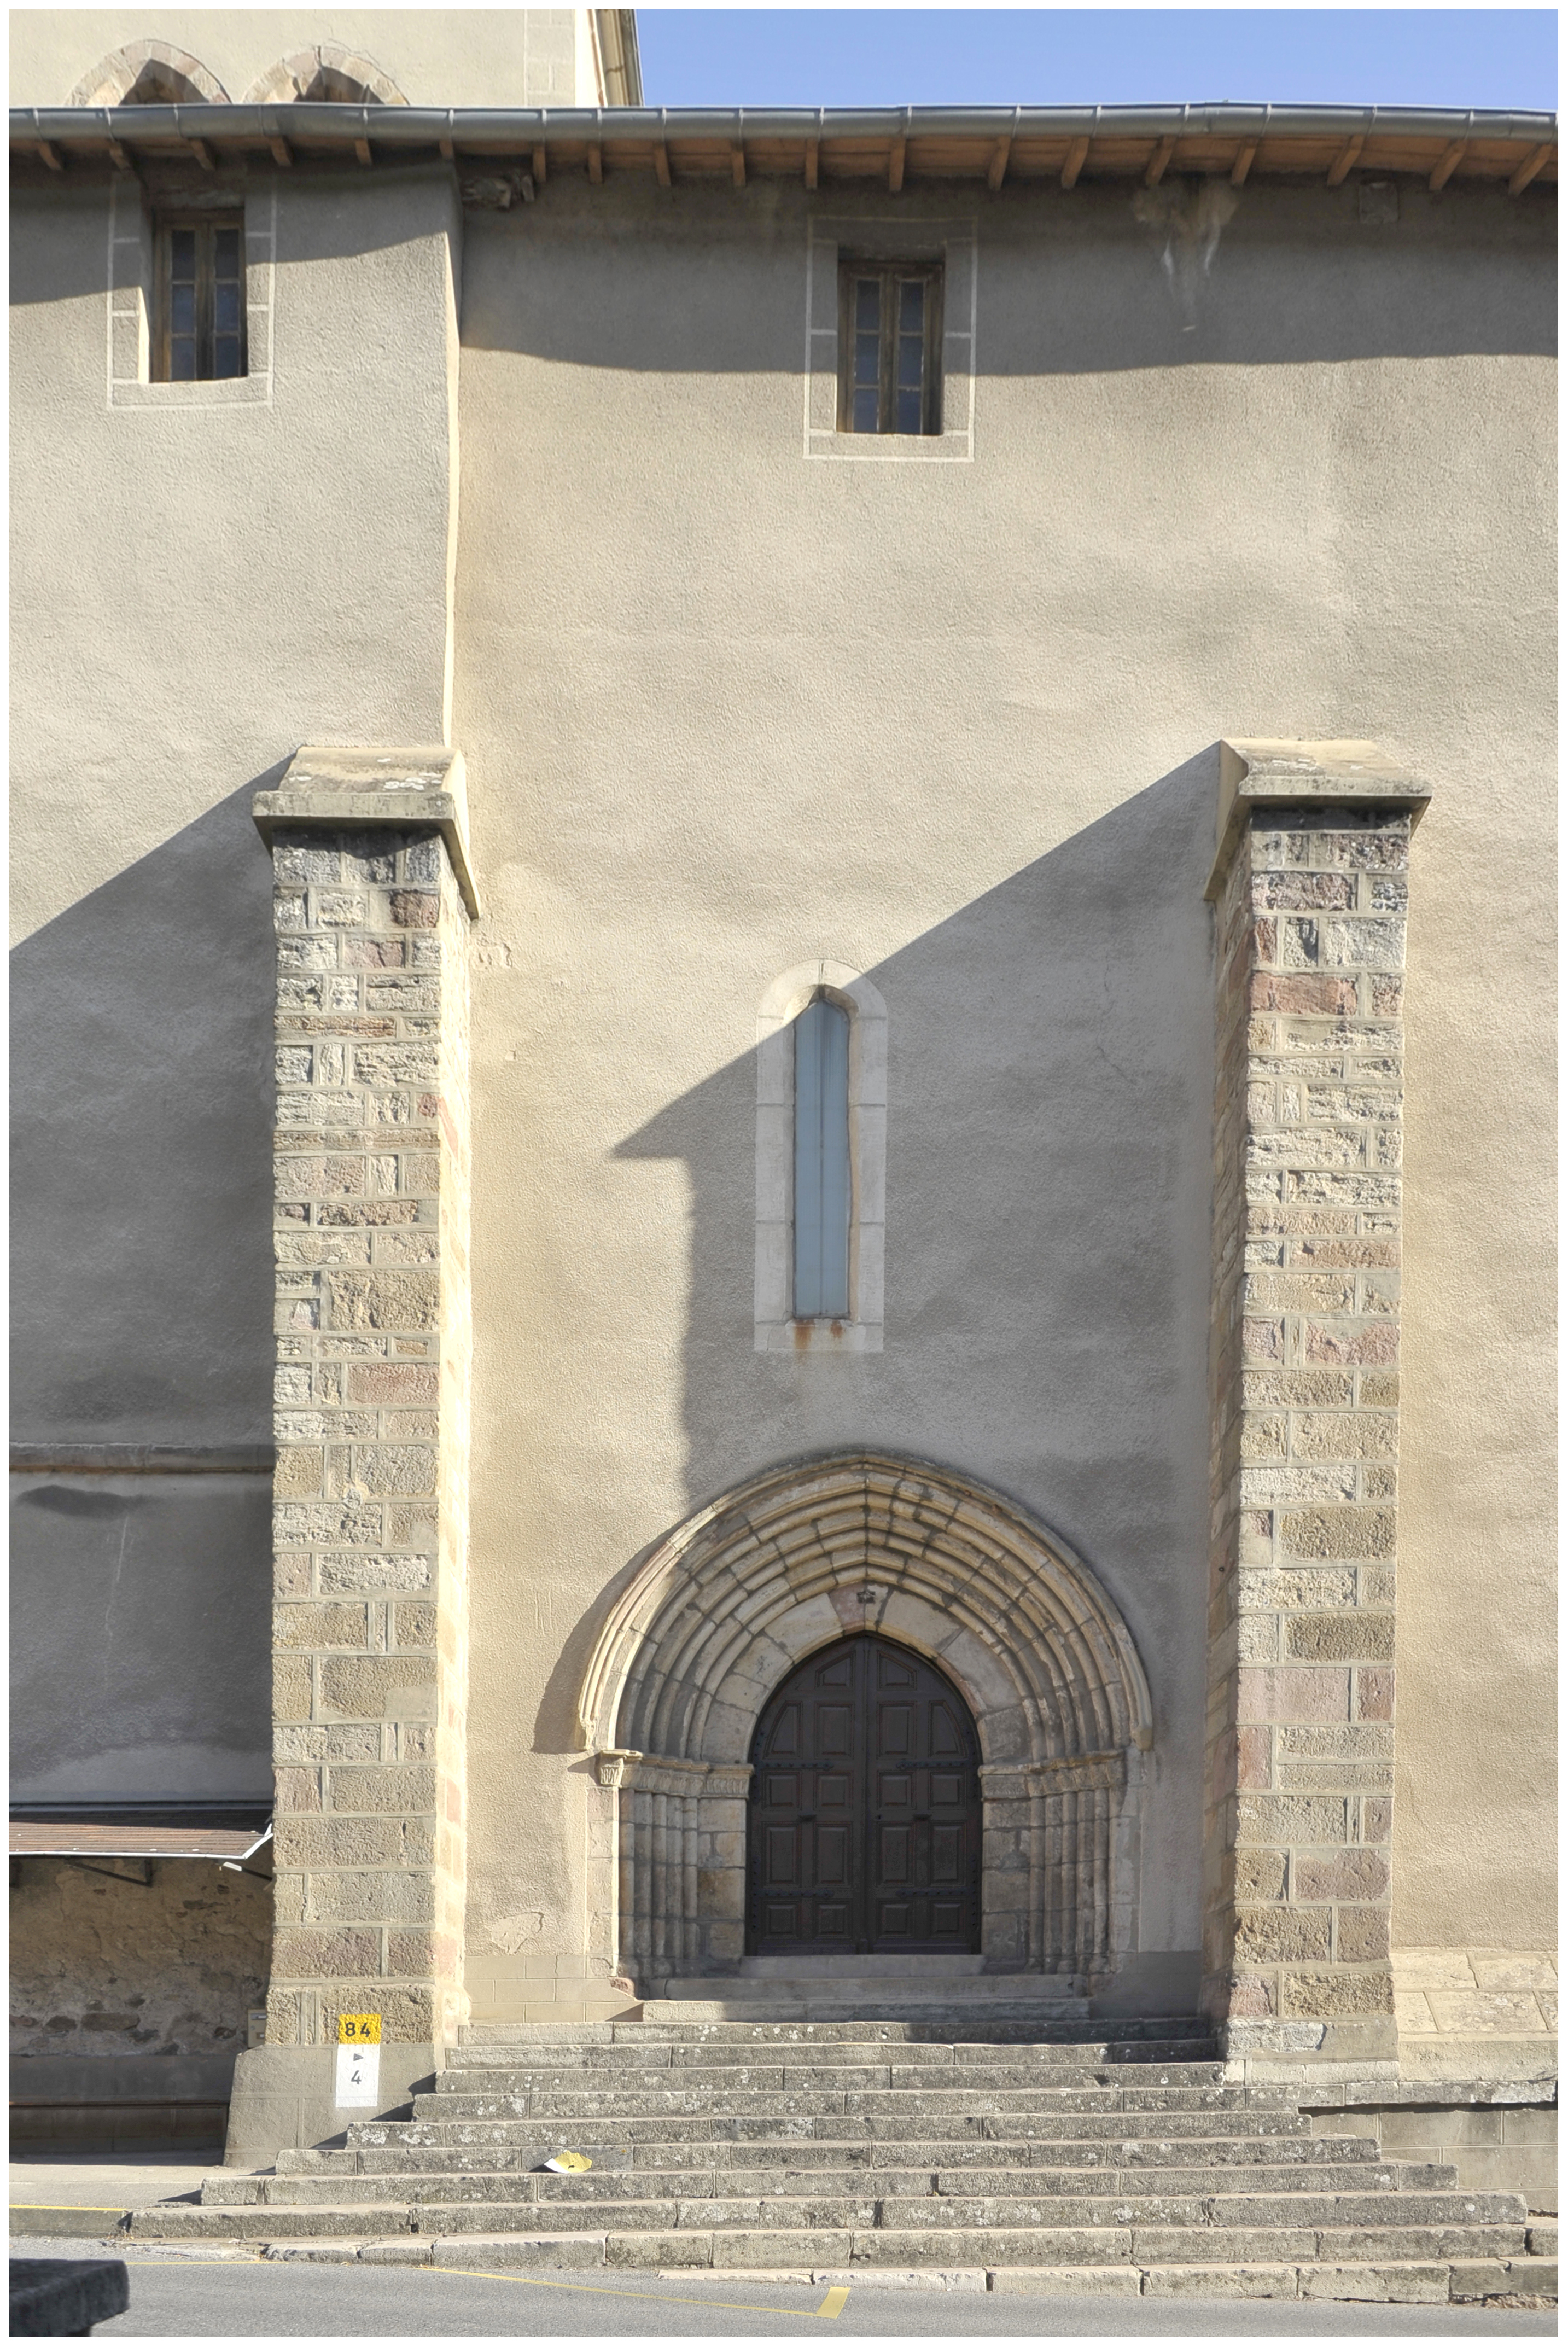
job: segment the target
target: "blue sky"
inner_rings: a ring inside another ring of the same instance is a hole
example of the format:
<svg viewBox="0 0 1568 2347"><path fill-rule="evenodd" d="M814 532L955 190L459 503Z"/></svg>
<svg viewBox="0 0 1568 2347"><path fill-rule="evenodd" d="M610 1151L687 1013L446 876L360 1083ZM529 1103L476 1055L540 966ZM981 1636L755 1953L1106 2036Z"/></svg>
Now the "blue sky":
<svg viewBox="0 0 1568 2347"><path fill-rule="evenodd" d="M1012 10L815 8L789 10L638 8L637 19L647 103L670 106L1132 103L1200 102L1345 103L1528 109L1555 108L1557 20L1554 10L1418 9Z"/></svg>

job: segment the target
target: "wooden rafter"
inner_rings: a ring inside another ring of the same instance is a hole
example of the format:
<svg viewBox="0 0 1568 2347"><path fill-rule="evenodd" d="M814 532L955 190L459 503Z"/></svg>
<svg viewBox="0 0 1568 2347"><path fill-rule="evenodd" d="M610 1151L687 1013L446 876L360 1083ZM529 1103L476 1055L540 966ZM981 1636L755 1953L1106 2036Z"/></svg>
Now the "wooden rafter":
<svg viewBox="0 0 1568 2347"><path fill-rule="evenodd" d="M1010 135L998 141L992 152L987 172L987 186L992 193L997 192L1002 185L1006 176L1011 151L1012 139Z"/></svg>
<svg viewBox="0 0 1568 2347"><path fill-rule="evenodd" d="M1081 137L1071 142L1061 172L1061 184L1064 190L1074 187L1088 156L1091 142L1088 137Z"/></svg>
<svg viewBox="0 0 1568 2347"><path fill-rule="evenodd" d="M1337 188L1342 183L1358 159L1366 143L1364 137L1358 136L1348 140L1329 169L1326 184L1331 188Z"/></svg>
<svg viewBox="0 0 1568 2347"><path fill-rule="evenodd" d="M292 150L283 138L276 133L267 133L266 142L273 159L281 167L287 168L292 166L293 159ZM451 149L448 141L445 149L450 157Z"/></svg>
<svg viewBox="0 0 1568 2347"><path fill-rule="evenodd" d="M1508 193L1516 196L1530 185L1556 150L1551 143L1537 145L1522 161L1508 181Z"/></svg>
<svg viewBox="0 0 1568 2347"><path fill-rule="evenodd" d="M354 138L354 152L362 166L370 167L373 162L373 156L368 139L363 137Z"/></svg>
<svg viewBox="0 0 1568 2347"><path fill-rule="evenodd" d="M203 170L213 171L216 168L215 160L210 149L201 138L188 136L185 142Z"/></svg>
<svg viewBox="0 0 1568 2347"><path fill-rule="evenodd" d="M1174 137L1168 137L1158 141L1152 152L1144 174L1144 186L1151 187L1159 185L1174 154L1177 142Z"/></svg>
<svg viewBox="0 0 1568 2347"><path fill-rule="evenodd" d="M672 180L668 145L664 140L655 141L653 156L656 177L660 186L668 190L672 184Z"/></svg>
<svg viewBox="0 0 1568 2347"><path fill-rule="evenodd" d="M806 189L815 191L818 186L820 141L815 138L808 138L804 143L804 177Z"/></svg>
<svg viewBox="0 0 1568 2347"><path fill-rule="evenodd" d="M1429 180L1430 192L1438 192L1445 186L1467 151L1468 140L1460 139L1452 142L1447 149Z"/></svg>
<svg viewBox="0 0 1568 2347"><path fill-rule="evenodd" d="M64 169L63 159L56 148L47 140L38 140L37 150L43 161L51 171L60 174Z"/></svg>
<svg viewBox="0 0 1568 2347"><path fill-rule="evenodd" d="M590 182L597 186L603 183L603 147L598 143L589 143L587 152L588 173Z"/></svg>
<svg viewBox="0 0 1568 2347"><path fill-rule="evenodd" d="M537 189L542 189L547 181L547 150L543 143L533 147L531 158L531 173Z"/></svg>
<svg viewBox="0 0 1568 2347"><path fill-rule="evenodd" d="M1230 174L1230 184L1239 187L1245 184L1257 153L1259 142L1255 139L1244 143L1239 149Z"/></svg>
<svg viewBox="0 0 1568 2347"><path fill-rule="evenodd" d="M904 183L907 141L901 137L890 141L887 184L890 194L900 192Z"/></svg>
<svg viewBox="0 0 1568 2347"><path fill-rule="evenodd" d="M736 190L743 189L746 183L746 167L743 143L737 140L731 143L732 184Z"/></svg>

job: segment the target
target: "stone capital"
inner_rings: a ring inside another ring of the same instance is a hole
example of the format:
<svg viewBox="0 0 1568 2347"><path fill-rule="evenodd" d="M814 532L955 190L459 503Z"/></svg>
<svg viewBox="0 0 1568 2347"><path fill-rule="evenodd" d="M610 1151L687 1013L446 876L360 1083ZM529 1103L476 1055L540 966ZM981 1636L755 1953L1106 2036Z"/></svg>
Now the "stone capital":
<svg viewBox="0 0 1568 2347"><path fill-rule="evenodd" d="M1366 740L1242 739L1220 741L1215 859L1204 894L1211 902L1218 898L1243 826L1253 810L1292 807L1400 809L1409 814L1412 829L1431 796L1431 788L1378 743Z"/></svg>
<svg viewBox="0 0 1568 2347"><path fill-rule="evenodd" d="M416 826L432 825L445 841L455 877L471 919L481 912L469 848L465 769L461 752L441 745L302 746L290 761L275 789L258 794L252 804L252 817L269 848L277 827L342 831L384 827L406 831Z"/></svg>

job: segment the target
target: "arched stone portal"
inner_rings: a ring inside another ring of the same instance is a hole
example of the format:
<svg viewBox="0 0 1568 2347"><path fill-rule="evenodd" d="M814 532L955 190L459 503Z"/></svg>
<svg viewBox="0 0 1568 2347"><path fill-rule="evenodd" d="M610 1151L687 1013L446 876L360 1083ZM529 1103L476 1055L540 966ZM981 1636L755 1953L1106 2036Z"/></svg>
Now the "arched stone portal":
<svg viewBox="0 0 1568 2347"><path fill-rule="evenodd" d="M672 1976L733 1973L744 1949L746 1806L752 1742L772 1690L807 1655L864 1627L928 1657L954 1681L972 1714L982 1750L981 1948L993 1970L1042 1970L1105 1977L1136 1944L1139 1795L1153 1724L1147 1682L1127 1627L1093 1574L1064 1544L1000 1495L948 1469L886 1454L855 1453L774 1469L702 1511L659 1544L610 1609L589 1661L579 1701L579 1733L613 1801L600 1845L590 1853L593 1905L607 1925L602 1951L649 1995Z"/></svg>

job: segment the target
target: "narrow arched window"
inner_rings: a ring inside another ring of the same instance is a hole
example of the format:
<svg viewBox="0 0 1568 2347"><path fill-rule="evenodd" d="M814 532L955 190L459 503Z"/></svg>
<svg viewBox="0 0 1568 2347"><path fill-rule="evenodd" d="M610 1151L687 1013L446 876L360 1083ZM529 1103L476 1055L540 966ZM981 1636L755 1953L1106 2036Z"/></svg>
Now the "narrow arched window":
<svg viewBox="0 0 1568 2347"><path fill-rule="evenodd" d="M795 1320L847 1319L849 1313L850 1163L849 1128L849 1019L842 1008L819 996L794 1020L794 1313Z"/></svg>

